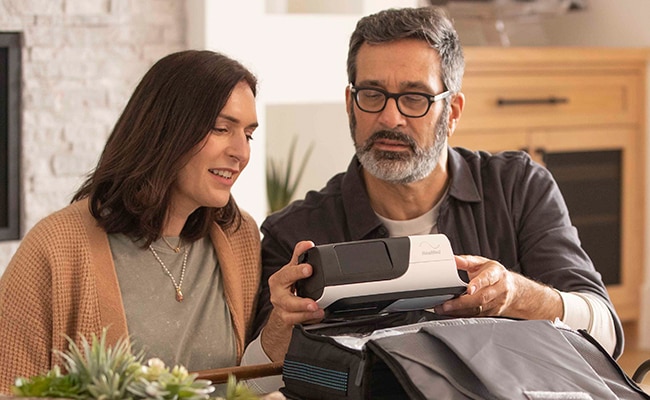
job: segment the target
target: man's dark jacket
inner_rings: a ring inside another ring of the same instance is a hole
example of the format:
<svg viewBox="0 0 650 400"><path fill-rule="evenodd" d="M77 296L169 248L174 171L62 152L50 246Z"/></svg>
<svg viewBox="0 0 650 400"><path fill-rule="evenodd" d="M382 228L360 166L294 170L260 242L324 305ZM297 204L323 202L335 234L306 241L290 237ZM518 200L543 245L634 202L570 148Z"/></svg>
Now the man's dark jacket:
<svg viewBox="0 0 650 400"><path fill-rule="evenodd" d="M567 207L556 183L549 171L531 160L526 152L505 152L493 155L485 152L474 152L461 148L449 148L448 166L450 178L449 190L440 207L437 228L449 238L454 254L480 255L499 262L509 269L565 292L581 292L595 294L604 300L612 312L617 336L615 358L621 354L623 346L623 329L600 276L580 244L577 230L571 224ZM290 261L295 244L302 240L312 240L316 245L348 241L388 237L388 232L371 208L362 176L360 163L355 155L346 172L335 175L321 191L309 191L304 200L295 201L284 209L269 216L262 224L262 259L263 267L261 295L258 301L258 313L255 325L259 332L272 308L269 298L268 277Z"/></svg>

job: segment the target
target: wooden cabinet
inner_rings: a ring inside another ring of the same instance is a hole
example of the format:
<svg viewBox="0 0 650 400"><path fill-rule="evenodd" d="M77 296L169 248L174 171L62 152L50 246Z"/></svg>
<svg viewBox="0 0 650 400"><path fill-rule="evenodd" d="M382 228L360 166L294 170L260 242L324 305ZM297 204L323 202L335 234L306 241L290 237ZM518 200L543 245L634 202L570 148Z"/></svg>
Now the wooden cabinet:
<svg viewBox="0 0 650 400"><path fill-rule="evenodd" d="M636 321L639 316L641 287L644 274L643 270L646 112L646 77L650 52L642 49L625 49L541 48L466 48L466 69L463 88L466 98L466 105L457 130L450 140L451 145L494 152L511 149L526 150L553 173L567 202L574 225L578 228L582 243L602 275L619 315L626 321Z"/></svg>

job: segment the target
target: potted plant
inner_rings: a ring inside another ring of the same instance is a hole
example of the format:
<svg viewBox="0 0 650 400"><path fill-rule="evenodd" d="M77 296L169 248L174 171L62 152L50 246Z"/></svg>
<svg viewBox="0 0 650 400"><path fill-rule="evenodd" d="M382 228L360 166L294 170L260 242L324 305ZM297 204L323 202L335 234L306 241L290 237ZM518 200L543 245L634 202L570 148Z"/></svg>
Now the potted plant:
<svg viewBox="0 0 650 400"><path fill-rule="evenodd" d="M313 144L311 144L303 155L298 170L294 177L293 164L297 141L297 137L294 137L289 148L288 156L286 162L286 167L282 161L276 160L270 157L267 158L266 181L267 197L270 213L277 211L285 207L292 199L303 175L307 163L313 149Z"/></svg>
<svg viewBox="0 0 650 400"><path fill-rule="evenodd" d="M63 368L56 366L46 373L28 378L17 378L12 390L14 395L20 397L43 397L52 398L116 400L120 399L195 400L207 400L214 389L209 380L196 379L196 374L190 374L184 366L167 367L160 359L154 358L144 362L142 354L134 355L127 340L120 340L112 347L106 345L106 329L99 338L94 334L90 342L83 337L80 348L68 337L69 347L67 352L55 351L63 361ZM259 399L256 395L242 383L238 383L232 374L228 381L226 400L246 400Z"/></svg>

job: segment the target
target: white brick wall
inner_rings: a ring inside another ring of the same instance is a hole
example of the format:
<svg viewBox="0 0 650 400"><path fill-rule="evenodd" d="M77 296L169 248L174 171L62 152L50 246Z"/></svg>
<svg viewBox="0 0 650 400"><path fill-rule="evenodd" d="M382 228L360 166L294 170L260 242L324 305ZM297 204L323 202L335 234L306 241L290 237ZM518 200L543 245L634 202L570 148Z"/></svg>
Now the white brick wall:
<svg viewBox="0 0 650 400"><path fill-rule="evenodd" d="M109 132L137 83L147 69L157 60L166 54L186 48L185 27L185 0L1 0L0 5L0 31L18 31L23 33L22 156L22 208L21 229L24 234L39 220L67 204L85 176L95 165ZM0 242L0 275L21 242L16 241Z"/></svg>

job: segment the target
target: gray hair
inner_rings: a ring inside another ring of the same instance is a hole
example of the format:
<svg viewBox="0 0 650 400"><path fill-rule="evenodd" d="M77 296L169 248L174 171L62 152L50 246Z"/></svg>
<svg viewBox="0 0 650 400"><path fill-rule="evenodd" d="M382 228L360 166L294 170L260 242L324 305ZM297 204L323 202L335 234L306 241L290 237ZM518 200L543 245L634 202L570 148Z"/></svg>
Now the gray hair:
<svg viewBox="0 0 650 400"><path fill-rule="evenodd" d="M461 90L464 67L464 58L460 41L451 21L442 9L434 7L388 9L366 16L359 20L350 38L347 65L348 79L350 83L355 83L357 68L356 58L361 47L364 43L377 44L407 38L425 41L438 52L441 62L441 79L447 90L457 93Z"/></svg>

